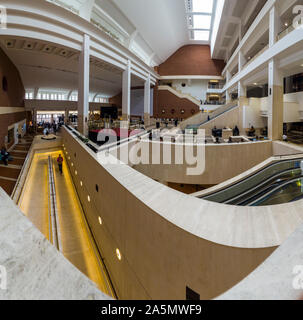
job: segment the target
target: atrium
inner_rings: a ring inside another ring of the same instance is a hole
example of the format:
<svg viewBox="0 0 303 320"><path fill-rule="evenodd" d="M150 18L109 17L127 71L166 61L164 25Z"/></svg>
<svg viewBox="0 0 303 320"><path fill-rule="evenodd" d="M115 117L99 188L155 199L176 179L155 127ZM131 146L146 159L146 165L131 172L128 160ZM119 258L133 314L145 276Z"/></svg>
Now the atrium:
<svg viewBox="0 0 303 320"><path fill-rule="evenodd" d="M93 300L108 301L131 300L303 300L303 0L2 0L0 6L0 300Z"/></svg>

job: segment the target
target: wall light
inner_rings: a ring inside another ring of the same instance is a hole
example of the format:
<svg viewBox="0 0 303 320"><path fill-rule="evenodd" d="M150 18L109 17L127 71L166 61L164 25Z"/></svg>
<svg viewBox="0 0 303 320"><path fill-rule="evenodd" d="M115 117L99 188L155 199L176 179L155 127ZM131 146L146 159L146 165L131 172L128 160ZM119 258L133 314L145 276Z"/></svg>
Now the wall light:
<svg viewBox="0 0 303 320"><path fill-rule="evenodd" d="M99 216L98 220L100 225L102 225L102 220L100 216Z"/></svg>
<svg viewBox="0 0 303 320"><path fill-rule="evenodd" d="M81 180L80 182L81 188L83 186L83 182Z"/></svg>
<svg viewBox="0 0 303 320"><path fill-rule="evenodd" d="M122 256L120 251L117 247L116 252L116 253L118 260L122 261L120 260L122 260Z"/></svg>
<svg viewBox="0 0 303 320"><path fill-rule="evenodd" d="M74 165L72 162L71 164L72 168Z"/></svg>
<svg viewBox="0 0 303 320"><path fill-rule="evenodd" d="M79 172L75 171L75 175L79 174L77 173Z"/></svg>
<svg viewBox="0 0 303 320"><path fill-rule="evenodd" d="M91 200L89 195L87 198L89 203Z"/></svg>

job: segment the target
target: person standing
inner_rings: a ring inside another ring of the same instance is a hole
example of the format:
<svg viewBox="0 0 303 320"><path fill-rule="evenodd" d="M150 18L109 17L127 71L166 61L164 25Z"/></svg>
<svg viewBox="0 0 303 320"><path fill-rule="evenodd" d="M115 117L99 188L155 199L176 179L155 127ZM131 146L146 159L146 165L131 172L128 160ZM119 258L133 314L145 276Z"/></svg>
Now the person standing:
<svg viewBox="0 0 303 320"><path fill-rule="evenodd" d="M1 152L1 154L2 160L5 166L8 166L8 159L9 155L5 147L2 147Z"/></svg>
<svg viewBox="0 0 303 320"><path fill-rule="evenodd" d="M57 161L59 169L61 176L63 173L63 161L64 161L62 156L61 155L60 153L59 156L57 159Z"/></svg>

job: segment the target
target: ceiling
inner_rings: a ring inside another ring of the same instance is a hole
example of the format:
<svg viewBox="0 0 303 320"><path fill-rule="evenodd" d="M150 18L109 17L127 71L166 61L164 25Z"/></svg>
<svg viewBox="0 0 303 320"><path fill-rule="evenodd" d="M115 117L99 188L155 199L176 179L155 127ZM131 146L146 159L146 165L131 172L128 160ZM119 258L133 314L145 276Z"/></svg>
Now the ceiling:
<svg viewBox="0 0 303 320"><path fill-rule="evenodd" d="M65 48L56 46L47 42L28 40L24 38L14 38L0 37L0 46L3 50L16 66L20 73L24 86L27 91L36 89L45 90L60 90L68 92L78 90L78 61L79 55L75 52ZM91 59L90 64L90 94L98 94L103 97L111 97L120 93L122 89L122 72L113 66L96 59ZM142 80L138 80L134 75L132 78L132 86L139 86L143 84Z"/></svg>

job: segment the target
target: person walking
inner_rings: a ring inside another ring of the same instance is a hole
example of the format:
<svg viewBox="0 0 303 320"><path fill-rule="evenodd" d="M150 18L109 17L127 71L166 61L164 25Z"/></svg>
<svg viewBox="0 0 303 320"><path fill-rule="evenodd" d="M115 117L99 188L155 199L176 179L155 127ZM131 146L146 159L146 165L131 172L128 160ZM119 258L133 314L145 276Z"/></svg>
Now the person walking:
<svg viewBox="0 0 303 320"><path fill-rule="evenodd" d="M61 155L60 153L59 156L57 159L57 161L59 169L61 176L63 173L63 162L64 160L62 156Z"/></svg>

